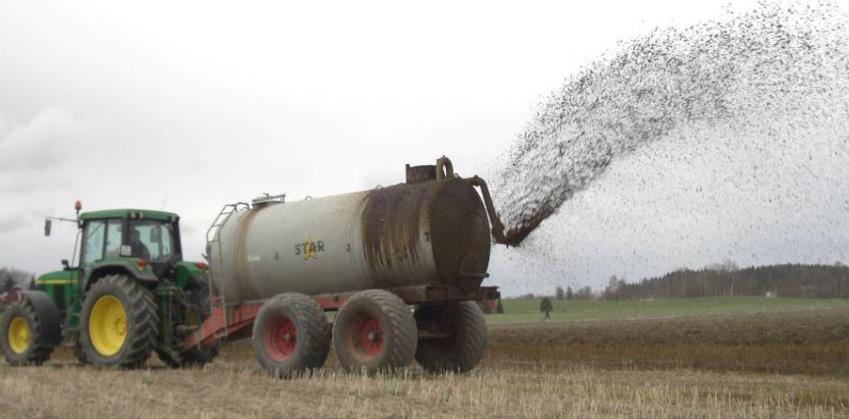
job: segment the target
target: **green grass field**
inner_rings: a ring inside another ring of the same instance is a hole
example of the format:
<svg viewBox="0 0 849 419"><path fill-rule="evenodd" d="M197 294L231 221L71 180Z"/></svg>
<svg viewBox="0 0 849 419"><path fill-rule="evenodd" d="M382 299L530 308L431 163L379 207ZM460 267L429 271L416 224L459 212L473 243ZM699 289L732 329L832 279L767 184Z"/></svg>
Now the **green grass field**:
<svg viewBox="0 0 849 419"><path fill-rule="evenodd" d="M677 299L666 299L631 301L598 301L552 300L554 310L551 314L552 320L593 320L691 316L718 314L752 313L756 312L798 310L817 308L832 308L849 306L849 299L813 299L791 298L773 298L742 296L740 297L720 297ZM532 299L503 299L502 303L504 310L504 314L491 314L487 316L489 324L541 321L544 315L539 311L541 297Z"/></svg>

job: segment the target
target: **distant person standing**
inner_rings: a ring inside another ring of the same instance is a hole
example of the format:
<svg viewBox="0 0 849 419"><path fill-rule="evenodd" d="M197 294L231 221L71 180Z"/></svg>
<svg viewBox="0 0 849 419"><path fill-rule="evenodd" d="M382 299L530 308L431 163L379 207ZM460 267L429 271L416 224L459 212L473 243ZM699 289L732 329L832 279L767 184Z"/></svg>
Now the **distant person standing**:
<svg viewBox="0 0 849 419"><path fill-rule="evenodd" d="M544 320L549 320L551 319L550 314L551 311L553 311L553 306L551 300L547 297L543 297L540 303L540 311L545 313L544 314Z"/></svg>

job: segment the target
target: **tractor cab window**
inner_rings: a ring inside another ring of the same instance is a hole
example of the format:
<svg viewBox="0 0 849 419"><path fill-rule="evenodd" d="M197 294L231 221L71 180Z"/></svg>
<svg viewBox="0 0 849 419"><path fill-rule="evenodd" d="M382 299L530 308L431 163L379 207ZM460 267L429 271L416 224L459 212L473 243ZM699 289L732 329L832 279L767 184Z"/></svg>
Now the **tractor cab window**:
<svg viewBox="0 0 849 419"><path fill-rule="evenodd" d="M101 220L94 220L89 222L85 225L83 244L83 256L82 265L90 265L94 262L103 258L105 235L106 230L105 225L105 221Z"/></svg>
<svg viewBox="0 0 849 419"><path fill-rule="evenodd" d="M131 220L129 232L129 243L133 256L149 260L154 263L161 262L167 262L174 256L175 250L175 237L173 229L173 224L167 222L148 220Z"/></svg>
<svg viewBox="0 0 849 419"><path fill-rule="evenodd" d="M110 258L119 257L120 248L122 244L122 228L123 220L118 219L107 220L106 246L105 251L105 257Z"/></svg>

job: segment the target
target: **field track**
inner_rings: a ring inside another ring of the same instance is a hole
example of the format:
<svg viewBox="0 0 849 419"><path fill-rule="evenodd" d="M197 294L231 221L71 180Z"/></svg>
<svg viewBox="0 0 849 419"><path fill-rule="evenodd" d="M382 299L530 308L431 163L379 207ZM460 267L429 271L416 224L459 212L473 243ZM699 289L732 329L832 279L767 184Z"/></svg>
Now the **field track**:
<svg viewBox="0 0 849 419"><path fill-rule="evenodd" d="M217 361L203 369L169 370L152 359L147 370L127 372L78 366L64 347L45 367L12 368L0 363L0 417L484 417L849 417L849 307L776 312L622 320L573 321L496 324L490 325L490 348L482 366L466 376L427 376L417 367L396 375L372 377L344 374L336 365L332 354L326 368L315 376L286 380L271 379L261 372L246 341L227 345Z"/></svg>

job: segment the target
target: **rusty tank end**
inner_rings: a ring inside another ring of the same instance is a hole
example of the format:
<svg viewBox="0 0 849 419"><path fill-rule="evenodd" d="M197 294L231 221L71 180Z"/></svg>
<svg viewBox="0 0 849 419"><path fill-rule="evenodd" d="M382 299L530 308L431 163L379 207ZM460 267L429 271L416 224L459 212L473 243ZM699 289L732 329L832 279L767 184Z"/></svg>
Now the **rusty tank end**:
<svg viewBox="0 0 849 419"><path fill-rule="evenodd" d="M484 182L478 177L466 179L454 175L450 160L443 157L434 165L407 167L407 183L360 192L291 202L266 201L234 210L218 227L208 245L211 276L229 303L266 299L284 292L296 292L310 295L351 292L376 288L397 290L413 287L437 287L459 290L461 295L478 289L486 275L491 247L489 218L493 220L492 231L498 243L502 230ZM476 191L474 187L480 187L484 201Z"/></svg>
<svg viewBox="0 0 849 419"><path fill-rule="evenodd" d="M477 287L486 275L490 251L489 228L486 212L480 199L472 186L465 179L455 178L439 180L434 179L410 184L401 184L369 191L364 198L362 246L365 250L365 259L371 271L379 277L390 277L394 265L401 264L421 265L419 249L423 246L429 247L436 269L429 282L448 286Z"/></svg>

